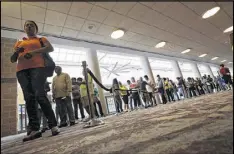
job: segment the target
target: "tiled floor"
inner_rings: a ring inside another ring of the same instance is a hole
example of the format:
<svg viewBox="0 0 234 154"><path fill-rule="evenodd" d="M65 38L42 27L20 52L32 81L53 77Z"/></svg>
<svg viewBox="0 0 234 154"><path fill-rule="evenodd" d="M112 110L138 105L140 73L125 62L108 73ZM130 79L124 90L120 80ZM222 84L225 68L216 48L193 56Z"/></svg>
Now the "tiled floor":
<svg viewBox="0 0 234 154"><path fill-rule="evenodd" d="M3 154L22 153L38 153L43 154L47 153L62 154L67 154L71 153L78 154L84 154L95 153L103 154L107 153L116 154L135 154L140 153L167 154L171 153L184 154L215 154L233 153L233 96L232 91L226 91L228 92L217 93L190 99L185 101L176 102L171 104L161 105L152 108L140 110L116 116L112 116L104 118L105 125L92 128L84 129L82 128L83 124L78 124L75 126L62 129L60 135L53 137L50 136L50 132L45 133L42 138L30 142L22 143L22 135L2 139L1 146L1 150Z"/></svg>

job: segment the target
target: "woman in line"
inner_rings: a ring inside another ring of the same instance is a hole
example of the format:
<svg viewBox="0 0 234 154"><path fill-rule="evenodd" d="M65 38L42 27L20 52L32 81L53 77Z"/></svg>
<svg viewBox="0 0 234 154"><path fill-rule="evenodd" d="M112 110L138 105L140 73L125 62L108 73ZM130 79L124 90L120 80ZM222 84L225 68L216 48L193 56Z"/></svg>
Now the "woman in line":
<svg viewBox="0 0 234 154"><path fill-rule="evenodd" d="M128 90L126 86L122 85L121 81L120 83L119 81L120 93L124 102L124 108L125 112L128 112L129 110L128 102L128 98L129 94L127 90Z"/></svg>
<svg viewBox="0 0 234 154"><path fill-rule="evenodd" d="M25 36L22 41L17 41L14 47L14 51L15 51L11 57L11 62L13 63L18 61L17 66L17 71L16 75L23 92L26 104L26 108L28 115L29 119L28 130L28 136L23 139L23 141L27 141L32 140L38 138L42 136L41 132L39 131L40 127L39 120L37 113L38 109L37 102L39 103L44 114L48 120L48 125L52 132L52 135L56 135L59 134L59 130L57 126L57 122L51 105L48 99L44 90L44 85L47 78L45 68L45 60L41 53L46 53L51 52L54 50L51 44L46 38L42 37L41 39L37 37L38 28L37 24L33 21L26 21L24 25L24 29L27 35L27 39ZM40 44L43 43L43 46Z"/></svg>
<svg viewBox="0 0 234 154"><path fill-rule="evenodd" d="M117 116L120 112L123 112L122 106L122 102L119 90L120 89L119 86L118 82L116 78L114 78L113 81L112 87L112 91L114 95L114 98L116 106L116 110L117 114L116 112Z"/></svg>

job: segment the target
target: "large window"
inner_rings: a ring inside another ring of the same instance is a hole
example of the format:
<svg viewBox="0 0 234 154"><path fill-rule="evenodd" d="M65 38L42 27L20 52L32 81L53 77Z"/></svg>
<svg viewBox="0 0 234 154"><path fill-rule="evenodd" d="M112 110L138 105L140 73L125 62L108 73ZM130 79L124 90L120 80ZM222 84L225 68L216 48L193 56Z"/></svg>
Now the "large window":
<svg viewBox="0 0 234 154"><path fill-rule="evenodd" d="M144 75L143 71L140 65L140 61L139 57L131 55L128 55L120 53L112 53L105 51L98 51L97 53L99 61L100 70L103 84L106 85L112 85L113 79L116 78L124 84L126 84L127 79L128 80L130 80L131 77L135 77L136 80L140 79L138 78Z"/></svg>
<svg viewBox="0 0 234 154"><path fill-rule="evenodd" d="M176 78L174 74L174 72L172 68L172 65L170 61L164 59L160 59L151 57L150 59L149 57L149 60L153 74L155 79L156 79L156 76L159 75L161 76L159 77L164 77L168 78L167 77L173 80L176 80Z"/></svg>
<svg viewBox="0 0 234 154"><path fill-rule="evenodd" d="M218 67L210 66L213 74L214 76L218 76L219 75L218 71L219 73L219 68Z"/></svg>
<svg viewBox="0 0 234 154"><path fill-rule="evenodd" d="M185 80L186 79L189 77L191 77L195 78L195 76L190 63L186 62L184 62L180 61L179 64L179 66L181 70L182 74Z"/></svg>

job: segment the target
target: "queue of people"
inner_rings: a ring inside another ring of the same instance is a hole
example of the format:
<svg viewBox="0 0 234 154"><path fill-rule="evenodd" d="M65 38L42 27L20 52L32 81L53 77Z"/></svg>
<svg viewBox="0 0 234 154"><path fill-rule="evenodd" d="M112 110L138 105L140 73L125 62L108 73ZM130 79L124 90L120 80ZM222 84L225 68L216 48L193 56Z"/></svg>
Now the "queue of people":
<svg viewBox="0 0 234 154"><path fill-rule="evenodd" d="M25 21L24 28L28 38L24 37L23 40L18 40L14 46L14 52L11 57L11 62L13 63L17 62L16 75L23 92L29 121L27 128L27 136L22 140L25 141L33 140L42 136L42 133L48 129L50 129L53 136L58 135L60 132L59 128L75 125L78 118L78 107L80 111L82 121L88 121L93 118L105 116L102 110L101 102L98 97L98 92L93 83L92 77L88 74L88 81L87 81L80 77L71 79L68 73L62 73L62 68L58 66L55 67L55 64L48 53L54 50L49 41L43 37L41 38L37 37L38 27L34 21ZM203 76L202 79L196 78L198 79L188 78L186 82L182 77L178 77L176 82L174 82L168 78L161 78L159 74L155 83L146 75L137 80L133 77L126 82L127 87L116 79L113 80L112 91L114 97L117 114L125 111L134 110L156 106L159 102L156 101L156 94L159 93L163 104L169 102L214 92L214 88L216 91L229 90L233 88L233 84L229 69L222 64L220 70L221 76L218 76L214 79L209 76ZM47 78L52 76L55 68L56 75L53 79L52 88L53 101L56 105L55 113L54 112L52 106L47 94L50 90L48 86ZM43 120L43 127L41 131L40 130L41 116ZM85 120L84 109L89 115ZM58 126L58 118L56 119L55 114L59 117L60 123ZM88 97L87 88L89 89L90 98ZM124 110L122 107L122 99L124 103ZM92 105L88 105L90 101ZM96 110L98 106L99 112Z"/></svg>
<svg viewBox="0 0 234 154"><path fill-rule="evenodd" d="M127 87L120 82L119 83L115 77L112 87L114 92L113 93L115 103L116 107L116 111L117 115L122 112L126 112L143 108L146 108L156 106L158 103L167 104L165 103L179 101L183 99L195 97L202 95L233 89L233 84L230 73L229 69L222 64L220 66L220 75L213 78L209 75L205 75L200 78L193 79L195 78L189 77L186 80L181 77L176 77L177 81L173 81L170 79L165 77L161 78L159 74L156 77L156 85L151 81L147 75L144 76L144 80L141 76L137 82L133 76L130 81L128 79L126 83ZM161 100L160 103L155 101L158 94ZM122 108L122 103L120 94L124 103L124 111Z"/></svg>

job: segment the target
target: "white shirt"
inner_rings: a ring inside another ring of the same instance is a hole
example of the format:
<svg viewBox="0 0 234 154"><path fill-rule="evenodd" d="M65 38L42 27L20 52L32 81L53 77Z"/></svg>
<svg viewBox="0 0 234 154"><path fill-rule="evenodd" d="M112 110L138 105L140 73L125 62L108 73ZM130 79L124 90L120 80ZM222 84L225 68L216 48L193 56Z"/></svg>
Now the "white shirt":
<svg viewBox="0 0 234 154"><path fill-rule="evenodd" d="M149 79L148 81L146 81L149 85L146 85L147 92L153 92L153 89L150 85L152 85L152 83Z"/></svg>

